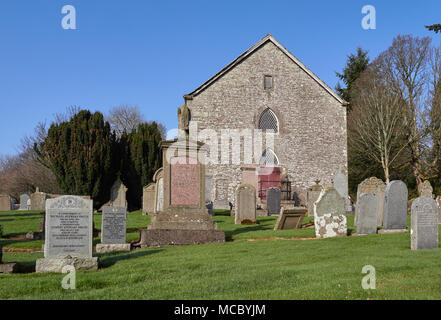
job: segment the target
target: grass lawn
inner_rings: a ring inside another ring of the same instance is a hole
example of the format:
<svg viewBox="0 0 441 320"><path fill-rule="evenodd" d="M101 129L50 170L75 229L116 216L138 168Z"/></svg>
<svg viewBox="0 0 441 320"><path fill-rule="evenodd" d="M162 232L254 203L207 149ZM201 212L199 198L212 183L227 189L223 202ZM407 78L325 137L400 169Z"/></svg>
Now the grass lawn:
<svg viewBox="0 0 441 320"><path fill-rule="evenodd" d="M61 286L62 274L32 274L36 259L43 257L42 252L3 252L3 262L20 261L29 273L23 274L0 275L0 299L369 299L441 299L441 249L410 251L410 233L324 239L314 239L314 228L273 231L276 217L258 217L258 225L234 226L234 219L223 212L218 212L213 219L226 234L227 243L136 250L128 253L99 254L102 267L97 271L79 271L76 275L77 281L76 290L64 290ZM0 243L6 250L41 248L42 241L13 240L31 231L37 231L41 216L38 212L26 211L0 212L0 223L3 227L3 236ZM136 241L139 237L138 229L146 228L151 217L141 215L140 211L128 213L127 241ZM365 275L360 272L365 264L376 267L376 290L363 290L360 283ZM101 224L101 215L94 214L95 227L99 229ZM353 217L348 215L348 227L353 233ZM306 218L305 223L309 222L313 218ZM98 243L100 238L95 238L93 242Z"/></svg>

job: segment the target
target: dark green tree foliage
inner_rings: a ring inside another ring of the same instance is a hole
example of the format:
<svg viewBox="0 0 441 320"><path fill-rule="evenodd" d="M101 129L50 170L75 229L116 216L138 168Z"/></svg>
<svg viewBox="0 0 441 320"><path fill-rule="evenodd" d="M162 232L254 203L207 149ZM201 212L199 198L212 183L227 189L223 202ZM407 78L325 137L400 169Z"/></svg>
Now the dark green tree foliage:
<svg viewBox="0 0 441 320"><path fill-rule="evenodd" d="M115 136L111 131L109 123L105 122L102 114L98 112L93 113L83 110L72 117L69 121L52 124L48 132L47 138L39 146L35 145L35 149L44 163L52 170L62 191L67 194L78 195L89 195L94 201L94 206L99 207L109 199L109 190L116 177L114 150L116 145Z"/></svg>
<svg viewBox="0 0 441 320"><path fill-rule="evenodd" d="M436 33L441 32L441 24L435 24L433 25L425 26L428 30L433 31Z"/></svg>
<svg viewBox="0 0 441 320"><path fill-rule="evenodd" d="M335 89L346 102L351 102L350 91L353 83L368 66L369 62L368 52L359 47L356 54L350 54L347 61L346 65L342 73L336 73L337 77L345 83L346 89L341 87L340 83L338 83ZM348 112L350 112L352 106L348 105Z"/></svg>
<svg viewBox="0 0 441 320"><path fill-rule="evenodd" d="M131 209L139 209L142 204L142 197L143 187L151 182L154 174L162 165L162 153L158 145L162 139L160 130L156 122L150 123L143 123L139 125L137 129L133 130L130 134L123 132L119 144L120 151L123 156L121 171L121 179L128 189L127 194L127 199Z"/></svg>

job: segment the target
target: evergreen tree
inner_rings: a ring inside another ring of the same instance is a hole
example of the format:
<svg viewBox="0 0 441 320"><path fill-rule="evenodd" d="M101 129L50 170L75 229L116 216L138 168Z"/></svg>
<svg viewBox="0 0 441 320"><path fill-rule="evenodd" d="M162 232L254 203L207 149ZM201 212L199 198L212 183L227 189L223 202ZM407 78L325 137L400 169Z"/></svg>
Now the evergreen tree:
<svg viewBox="0 0 441 320"><path fill-rule="evenodd" d="M341 87L340 83L338 83L335 89L346 102L351 102L350 92L352 85L355 81L360 75L368 66L369 62L368 52L359 47L356 54L349 54L347 62L342 73L336 73L337 77L343 81L346 86L346 88ZM350 104L348 107L348 113L352 109Z"/></svg>
<svg viewBox="0 0 441 320"><path fill-rule="evenodd" d="M141 208L143 187L151 182L154 174L162 165L162 153L159 147L159 143L162 139L160 129L155 121L150 123L143 123L139 125L137 129L128 134L125 131L121 136L119 143L122 156L121 179L128 189L127 194L127 199L131 209L136 209Z"/></svg>
<svg viewBox="0 0 441 320"><path fill-rule="evenodd" d="M92 113L87 110L82 110L73 116L67 121L52 124L48 131L48 135L42 143L33 145L40 159L55 175L58 184L64 193L75 195L89 195L94 201L94 206L99 207L109 199L110 188L116 177L117 165L115 157L115 135L111 132L109 123L105 122L102 114L98 112Z"/></svg>
<svg viewBox="0 0 441 320"><path fill-rule="evenodd" d="M425 26L428 30L433 31L436 33L441 32L441 24L435 24L433 25Z"/></svg>

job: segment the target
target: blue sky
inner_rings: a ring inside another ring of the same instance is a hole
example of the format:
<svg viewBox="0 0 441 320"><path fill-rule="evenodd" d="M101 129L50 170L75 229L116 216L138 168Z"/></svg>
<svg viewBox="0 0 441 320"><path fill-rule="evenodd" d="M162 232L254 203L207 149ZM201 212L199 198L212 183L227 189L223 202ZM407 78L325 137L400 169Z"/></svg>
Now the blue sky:
<svg viewBox="0 0 441 320"><path fill-rule="evenodd" d="M408 1L404 0L370 1L349 0L331 1L256 1L240 0L170 1L112 0L1 0L0 8L0 154L15 154L23 135L31 134L38 121L52 121L54 113L63 111L72 104L105 113L113 106L124 104L138 105L147 120L158 120L171 129L177 127L176 108L183 104L183 95L192 91L269 32L332 88L338 83L334 72L342 70L348 54L355 52L358 46L368 50L370 57L374 57L389 46L394 36L401 34L432 37L435 44L440 44L441 36L427 31L423 25L441 23L441 0ZM364 30L361 26L362 15L361 10L364 5L373 5L377 9L377 30ZM73 5L76 10L77 30L64 30L61 26L62 15L61 8L65 5Z"/></svg>

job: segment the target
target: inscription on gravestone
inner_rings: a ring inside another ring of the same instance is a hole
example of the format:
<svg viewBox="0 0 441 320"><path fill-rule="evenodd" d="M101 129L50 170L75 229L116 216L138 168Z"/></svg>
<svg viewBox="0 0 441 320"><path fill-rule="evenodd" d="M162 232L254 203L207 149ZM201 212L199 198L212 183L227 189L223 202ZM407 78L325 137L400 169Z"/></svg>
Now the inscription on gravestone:
<svg viewBox="0 0 441 320"><path fill-rule="evenodd" d="M171 179L170 183L171 193L171 206L198 206L200 201L199 178L199 165L196 159L181 157L175 157L171 159Z"/></svg>
<svg viewBox="0 0 441 320"><path fill-rule="evenodd" d="M126 207L118 207L104 206L102 214L102 244L126 244Z"/></svg>
<svg viewBox="0 0 441 320"><path fill-rule="evenodd" d="M411 209L411 250L438 248L438 210L436 202L432 197L419 197L413 201Z"/></svg>
<svg viewBox="0 0 441 320"><path fill-rule="evenodd" d="M55 199L48 199L46 209L46 230L45 257L51 257L71 255L74 256L85 256L92 257L92 215L93 213L92 200L87 200L74 196L63 196Z"/></svg>

